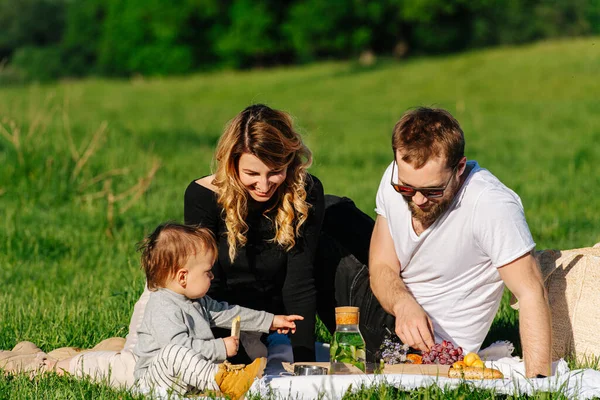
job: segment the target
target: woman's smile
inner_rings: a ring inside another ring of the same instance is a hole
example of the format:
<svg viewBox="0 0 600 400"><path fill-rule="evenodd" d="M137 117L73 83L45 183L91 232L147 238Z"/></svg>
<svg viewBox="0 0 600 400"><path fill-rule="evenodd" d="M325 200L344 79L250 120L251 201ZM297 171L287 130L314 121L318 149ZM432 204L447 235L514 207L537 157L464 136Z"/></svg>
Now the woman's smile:
<svg viewBox="0 0 600 400"><path fill-rule="evenodd" d="M255 200L261 202L268 201L279 187L285 181L287 174L286 168L278 169L269 168L266 164L253 154L245 153L240 156L238 167L238 171L241 182L248 191L249 195Z"/></svg>
<svg viewBox="0 0 600 400"><path fill-rule="evenodd" d="M262 191L257 188L254 188L254 192L258 195L257 196L263 197L270 198L273 193L271 192L273 192L272 188L266 191Z"/></svg>

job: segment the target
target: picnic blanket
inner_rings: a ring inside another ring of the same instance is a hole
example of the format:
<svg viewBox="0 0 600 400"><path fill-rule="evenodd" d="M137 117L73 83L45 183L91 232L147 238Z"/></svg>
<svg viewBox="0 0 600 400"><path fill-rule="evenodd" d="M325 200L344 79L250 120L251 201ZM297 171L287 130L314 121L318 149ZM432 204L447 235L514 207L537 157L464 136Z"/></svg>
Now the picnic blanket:
<svg viewBox="0 0 600 400"><path fill-rule="evenodd" d="M323 399L334 400L341 399L347 391L356 391L363 386L368 387L382 384L391 385L402 390L409 390L436 385L444 390L455 388L465 382L459 379L444 378L421 375L343 375L297 376L266 375L262 379L256 380L248 393L257 394L267 399L296 400ZM524 377L524 366L522 362L510 358L506 360L499 360L492 362L486 362L486 366L500 369L505 375L506 379L496 380L466 381L472 386L483 389L494 390L497 394L518 395L534 395L540 392L562 393L568 399L590 399L600 396L600 372L592 369L578 370L569 370L566 362L562 360L553 363L553 376L542 379L528 379ZM150 393L144 393L155 399L173 399L178 397L161 390ZM192 400L197 398L181 398Z"/></svg>
<svg viewBox="0 0 600 400"><path fill-rule="evenodd" d="M272 345L265 377L255 381L250 391L271 399L308 399L321 398L334 400L341 399L346 392L360 389L363 385L367 387L380 384L388 384L403 390L409 390L434 385L443 389L456 387L464 382L458 379L416 375L364 375L284 376L282 362L294 361L290 345L283 343L276 346ZM475 387L493 390L499 394L523 394L532 395L538 392L559 392L568 398L587 399L600 396L600 371L589 369L569 370L566 362L562 359L553 363L552 376L544 379L525 379L524 363L517 357L512 357L513 346L508 342L498 342L478 353L486 360L486 366L498 369L503 372L505 379L495 380L467 381ZM23 371L34 371L40 354L46 355L32 343L22 342L19 346L28 348L16 355L12 352L1 352L12 356L3 361L21 364L25 360ZM317 344L317 361L326 361L328 356L328 344ZM152 398L165 399L173 399L177 397L167 392L156 391L150 394ZM25 353L29 358L23 358Z"/></svg>
<svg viewBox="0 0 600 400"><path fill-rule="evenodd" d="M498 342L479 353L487 359L486 366L500 370L506 378L498 380L488 380L466 381L470 385L478 388L492 390L499 394L522 395L531 395L541 392L563 393L567 398L588 399L600 396L600 371L589 369L570 370L566 362L562 359L554 362L552 366L552 377L540 379L525 378L525 366L520 358L511 356L512 344L505 342ZM269 374L256 381L250 389L251 393L259 394L267 398L286 399L314 399L319 398L335 400L341 399L348 390L355 391L363 387L384 384L391 385L403 390L408 390L435 385L443 389L454 389L465 381L458 379L418 375L333 375L311 376L289 376L282 373L276 374L272 369Z"/></svg>
<svg viewBox="0 0 600 400"><path fill-rule="evenodd" d="M264 377L253 385L250 391L267 397L271 394L278 399L341 399L348 390L357 390L364 386L371 386L381 384L388 384L403 390L409 390L427 386L436 385L443 389L450 389L455 388L462 383L460 379L442 378L418 375L333 375L286 377L269 375ZM561 393L568 398L588 399L600 396L600 372L590 369L569 371L565 361L555 362L558 371L555 376L542 379L527 379L518 372L523 365L505 364L500 368L505 371L511 367L516 374L507 374L505 379L497 380L468 381L469 384L479 388L494 390L497 394L524 395L532 395L539 392L554 392ZM490 363L486 362L486 366L493 366L498 369L502 362Z"/></svg>

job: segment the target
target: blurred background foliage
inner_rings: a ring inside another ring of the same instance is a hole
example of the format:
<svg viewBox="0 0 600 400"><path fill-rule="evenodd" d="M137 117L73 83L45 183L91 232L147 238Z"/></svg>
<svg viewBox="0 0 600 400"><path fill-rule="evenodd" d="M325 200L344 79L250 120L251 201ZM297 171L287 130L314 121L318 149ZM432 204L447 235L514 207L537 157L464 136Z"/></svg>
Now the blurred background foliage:
<svg viewBox="0 0 600 400"><path fill-rule="evenodd" d="M367 54L401 58L414 54L436 54L489 46L522 43L548 38L600 34L600 1L594 0L250 0L0 0L0 81L9 82L95 75L114 76L183 74L195 71L223 68L245 68L304 63L322 59L349 59Z"/></svg>

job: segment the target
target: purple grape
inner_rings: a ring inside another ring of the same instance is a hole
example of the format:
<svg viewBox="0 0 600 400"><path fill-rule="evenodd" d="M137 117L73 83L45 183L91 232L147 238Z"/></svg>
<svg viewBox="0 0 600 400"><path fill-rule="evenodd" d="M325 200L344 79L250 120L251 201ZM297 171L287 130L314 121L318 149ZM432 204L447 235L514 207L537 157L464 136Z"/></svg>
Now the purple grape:
<svg viewBox="0 0 600 400"><path fill-rule="evenodd" d="M440 343L437 343L432 346L429 352L422 352L423 360L422 358L424 364L431 364L435 363L442 364L451 364L464 358L462 348L449 341L444 340Z"/></svg>

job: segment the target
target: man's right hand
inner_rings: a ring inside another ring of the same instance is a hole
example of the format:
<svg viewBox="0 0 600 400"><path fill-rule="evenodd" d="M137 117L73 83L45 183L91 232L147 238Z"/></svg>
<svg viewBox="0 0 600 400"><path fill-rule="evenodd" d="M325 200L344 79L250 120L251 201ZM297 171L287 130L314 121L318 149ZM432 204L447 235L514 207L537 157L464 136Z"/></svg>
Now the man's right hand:
<svg viewBox="0 0 600 400"><path fill-rule="evenodd" d="M396 319L395 332L403 343L408 345L413 348L422 351L429 351L434 344L433 326L431 321L426 313L420 305L413 298L404 298L402 302L395 305L393 309Z"/></svg>
<svg viewBox="0 0 600 400"><path fill-rule="evenodd" d="M385 217L379 215L376 220L371 240L369 263L370 284L373 292L384 309L396 317L396 323L395 330L402 342L418 350L427 351L434 345L433 326L428 316L412 295L408 292L401 277L401 266L395 250L394 243Z"/></svg>

